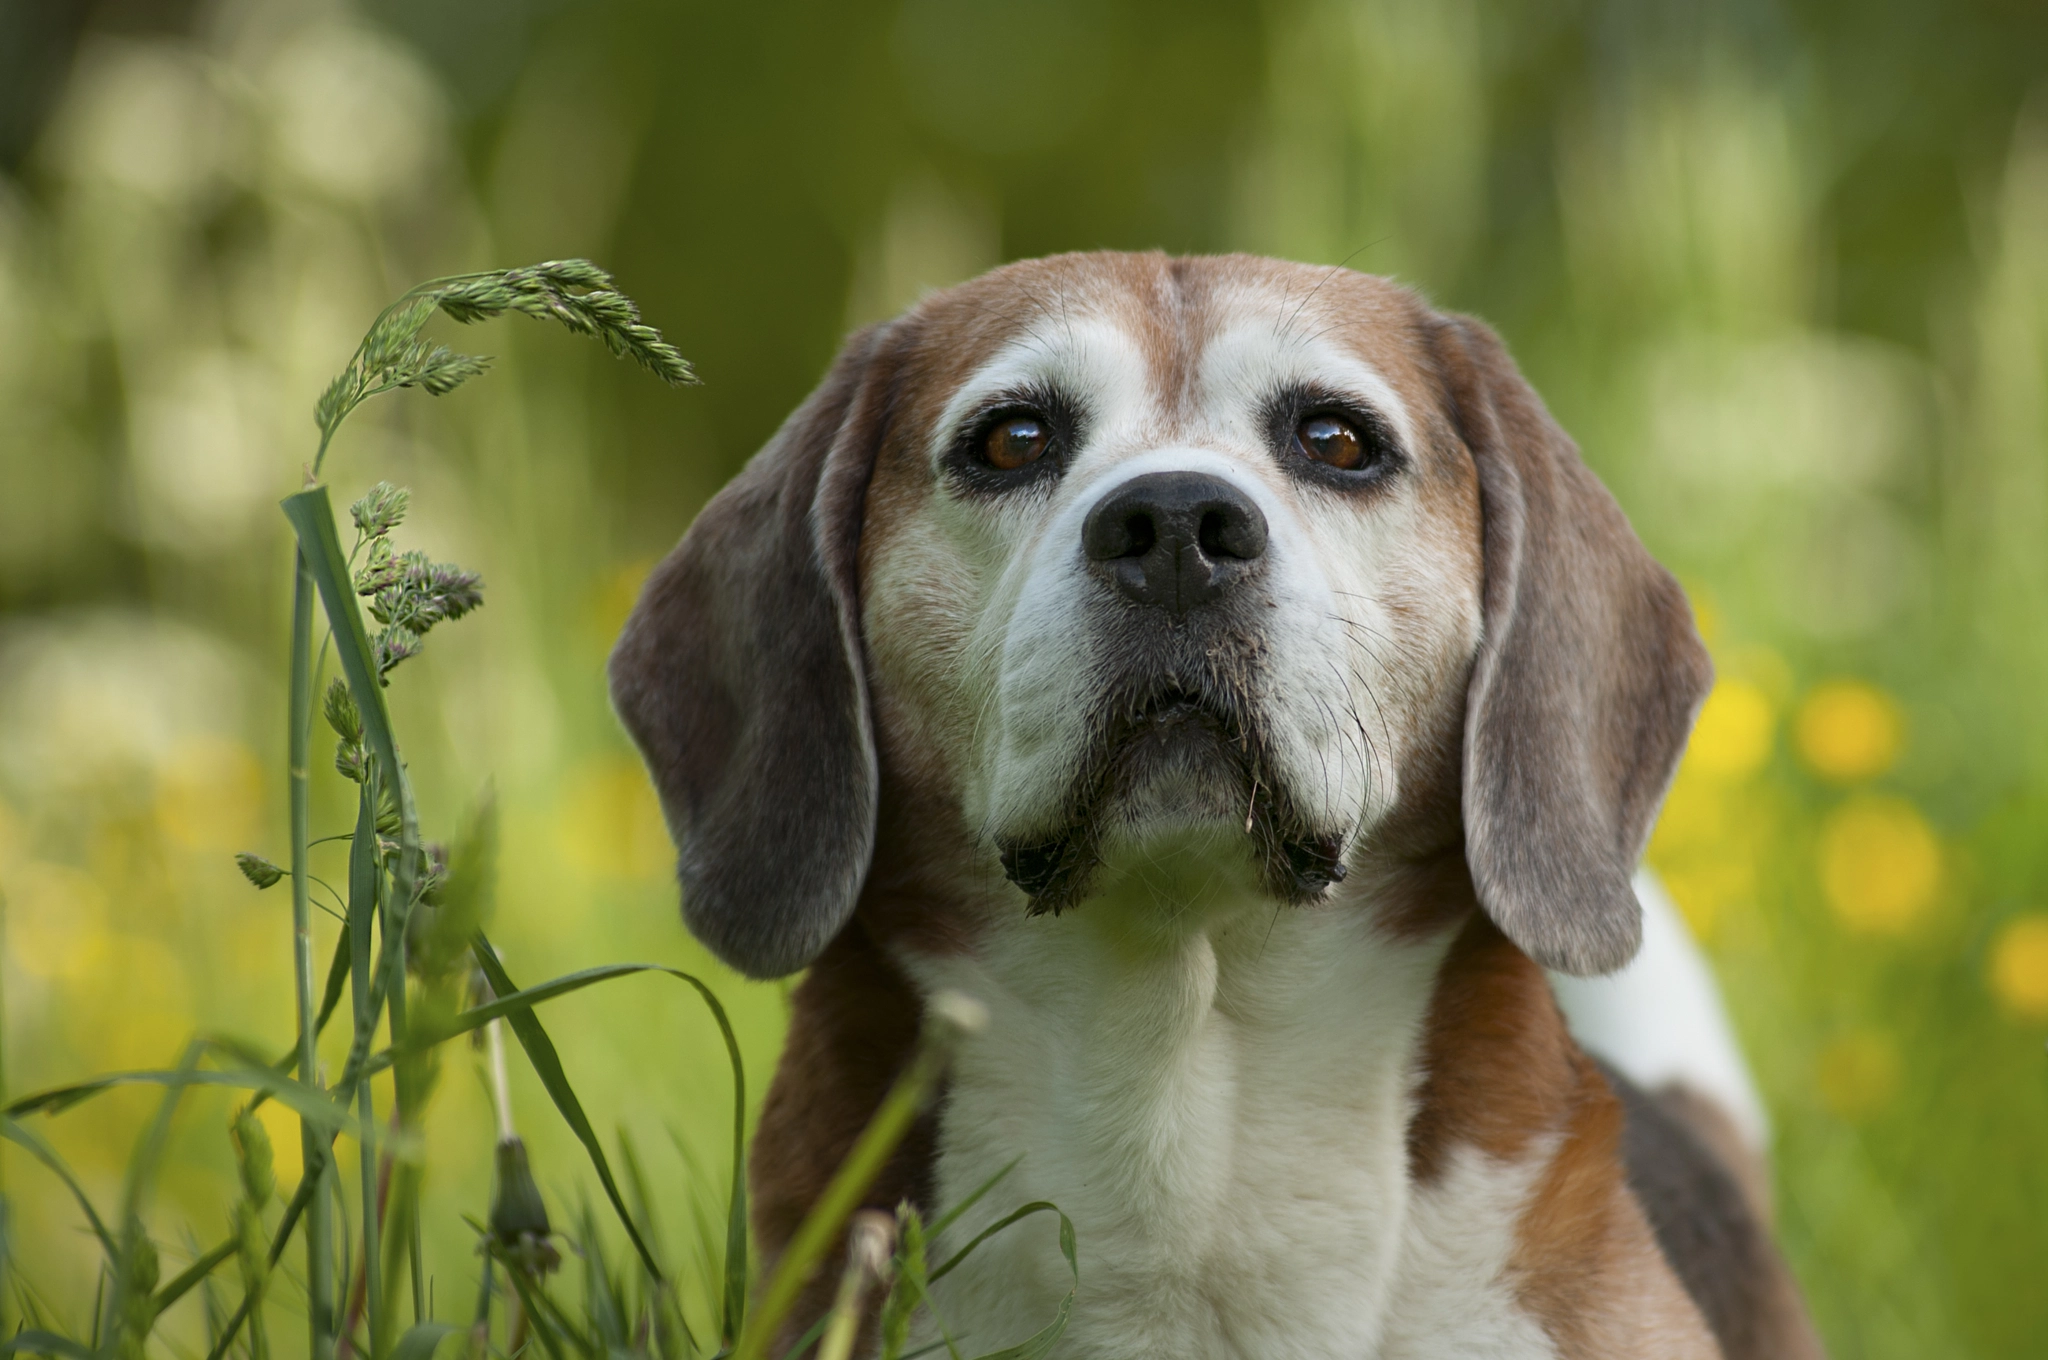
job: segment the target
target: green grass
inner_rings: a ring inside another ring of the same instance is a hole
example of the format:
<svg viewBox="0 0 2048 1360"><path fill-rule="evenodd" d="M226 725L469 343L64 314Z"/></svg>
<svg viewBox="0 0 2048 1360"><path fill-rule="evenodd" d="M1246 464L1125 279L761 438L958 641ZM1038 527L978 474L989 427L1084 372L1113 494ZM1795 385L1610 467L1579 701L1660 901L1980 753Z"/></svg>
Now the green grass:
<svg viewBox="0 0 2048 1360"><path fill-rule="evenodd" d="M512 311L558 321L676 385L695 381L686 362L593 264L572 260L431 281L383 311L315 409L320 440L302 489L282 502L295 539L288 681L289 870L250 850L233 856L241 875L259 892L290 880L296 1034L282 1055L219 1035L194 1037L175 1068L105 1074L13 1099L0 1117L0 1135L28 1152L72 1197L99 1245L98 1287L85 1323L67 1330L36 1289L30 1256L0 1236L0 1278L11 1292L9 1353L140 1358L158 1348L158 1322L190 1295L201 1295L207 1360L301 1353L276 1327L283 1295L298 1294L306 1355L427 1360L427 1356L769 1360L802 1287L841 1246L854 1210L936 1087L957 1036L986 1022L978 1002L935 997L922 1043L765 1282L751 1316L745 1178L747 1087L740 1043L718 992L699 976L670 966L632 963L587 968L522 988L484 933L499 833L488 799L451 846L427 843L386 695L397 667L420 653L429 632L482 606L479 576L391 543L411 506L410 492L380 482L349 508L355 543L345 551L321 468L345 419L368 398L410 386L443 396L488 365L420 337L436 310L464 324ZM620 1132L621 1178L537 1007L588 988L644 973L683 982L703 1004L721 1037L730 1076L728 1177L696 1177L695 1222L721 1221L682 1271L668 1266L638 1153ZM438 1316L422 1232L425 1142L444 1046L477 1033L490 1044L493 1186L489 1206L472 1229L473 1310ZM246 1091L227 1121L239 1193L226 1208L230 1234L169 1279L147 1217L182 1100L205 1086ZM827 1360L846 1360L867 1292L883 1285L883 1356L901 1360L928 1284L959 1260L927 1275L917 1212L906 1204L895 1219L867 1214L832 1313L811 1333ZM133 1140L116 1212L105 1216L57 1147L28 1123L135 1086L163 1088L154 1113ZM557 1230L512 1114L502 1030L506 1029L589 1163L610 1221L584 1200L573 1231ZM332 659L318 714L336 740L331 776L354 787L353 829L317 838L347 844L345 895L312 872L313 702ZM262 1109L271 1101L297 1115L301 1176L281 1195ZM317 993L312 917L317 885L343 928ZM1071 1293L1040 1333L980 1360L1035 1360L1049 1353L1067 1324ZM330 1083L319 1060L322 1029L345 1009L347 1052ZM578 1291L558 1287L567 1248L581 1267ZM1061 1215L1061 1249L1074 1270L1073 1229ZM354 1141L353 1166L337 1141Z"/></svg>

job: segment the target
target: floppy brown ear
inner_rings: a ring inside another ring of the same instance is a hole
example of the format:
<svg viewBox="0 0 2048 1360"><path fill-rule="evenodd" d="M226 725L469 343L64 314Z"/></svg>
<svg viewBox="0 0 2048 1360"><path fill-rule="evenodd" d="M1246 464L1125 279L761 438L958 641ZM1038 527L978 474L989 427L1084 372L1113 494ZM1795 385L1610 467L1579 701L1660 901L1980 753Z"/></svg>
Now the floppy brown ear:
<svg viewBox="0 0 2048 1360"><path fill-rule="evenodd" d="M875 380L886 330L876 327L851 339L821 385L703 511L647 583L609 662L613 704L649 764L676 847L685 923L724 961L752 977L780 976L806 966L847 922L868 870L874 844L877 769L857 622L855 557L861 507L884 417L883 383Z"/></svg>
<svg viewBox="0 0 2048 1360"><path fill-rule="evenodd" d="M1619 508L1518 371L1496 334L1477 321L1451 316L1438 326L1438 350L1455 420L1478 468L1483 525L1483 639L1467 693L1462 802L1467 856L1480 905L1516 946L1545 966L1582 976L1612 971L1630 960L1641 942L1641 914L1630 880L1713 673L1686 599L1672 576L1650 557Z"/></svg>

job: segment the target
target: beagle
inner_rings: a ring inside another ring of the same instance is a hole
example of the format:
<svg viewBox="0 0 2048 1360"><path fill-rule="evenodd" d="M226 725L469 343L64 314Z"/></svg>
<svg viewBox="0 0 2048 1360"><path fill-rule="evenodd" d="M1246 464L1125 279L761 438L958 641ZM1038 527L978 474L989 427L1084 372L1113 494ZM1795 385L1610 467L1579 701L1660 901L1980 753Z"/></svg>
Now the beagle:
<svg viewBox="0 0 2048 1360"><path fill-rule="evenodd" d="M1024 1200L1054 1201L1076 1225L1081 1277L1060 1357L1782 1357L1820 1354L1797 1293L1766 1235L1756 1153L1697 1091L1643 1092L1575 1044L1543 970L1602 975L1630 962L1643 928L1631 875L1711 674L1688 607L1487 328L1375 276L1253 258L1091 253L1010 264L852 337L817 390L697 520L647 585L610 662L614 704L648 762L679 850L684 919L717 956L754 978L807 970L752 1151L753 1219L764 1257L781 1251L906 1058L927 996L953 987L986 1003L992 1022L960 1049L945 1090L871 1194L876 1205L949 1206L1014 1162L1003 1187L949 1229L942 1254ZM1015 1344L1045 1324L1072 1282L1042 1219L994 1237L934 1291L949 1331L972 1353ZM827 1305L821 1277L791 1338Z"/></svg>

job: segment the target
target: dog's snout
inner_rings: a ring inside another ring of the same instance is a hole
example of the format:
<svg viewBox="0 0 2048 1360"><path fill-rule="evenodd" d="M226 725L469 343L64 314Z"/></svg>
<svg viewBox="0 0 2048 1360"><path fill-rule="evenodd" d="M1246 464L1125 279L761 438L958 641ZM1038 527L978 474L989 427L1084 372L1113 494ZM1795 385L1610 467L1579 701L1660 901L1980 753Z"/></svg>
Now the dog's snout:
<svg viewBox="0 0 2048 1360"><path fill-rule="evenodd" d="M1101 501L1088 515L1082 530L1083 550L1096 571L1128 598L1181 615L1224 594L1265 553L1268 535L1266 518L1249 496L1220 477L1185 471L1148 473L1134 478Z"/></svg>

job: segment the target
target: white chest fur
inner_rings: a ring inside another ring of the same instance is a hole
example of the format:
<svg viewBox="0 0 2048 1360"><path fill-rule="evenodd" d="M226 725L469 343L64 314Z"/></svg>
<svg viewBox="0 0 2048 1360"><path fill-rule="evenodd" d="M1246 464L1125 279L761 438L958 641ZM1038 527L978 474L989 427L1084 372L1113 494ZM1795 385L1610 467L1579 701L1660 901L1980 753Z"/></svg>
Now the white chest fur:
<svg viewBox="0 0 2048 1360"><path fill-rule="evenodd" d="M1025 1200L1054 1201L1075 1223L1082 1281L1061 1357L1202 1357L1539 1356L1552 1350L1498 1282L1529 1173L1465 1156L1432 1188L1411 1189L1405 1145L1417 1051L1443 942L1391 943L1354 903L1299 909L1230 901L1163 902L1138 889L1059 919L1017 920L1001 927L974 957L912 962L925 985L956 987L988 1003L992 1022L958 1057L940 1133L938 1204L952 1205L1014 1160L1016 1169L948 1235L950 1249ZM936 1303L968 1355L1015 1344L1045 1324L1071 1282L1047 1214L995 1237L938 1287Z"/></svg>

